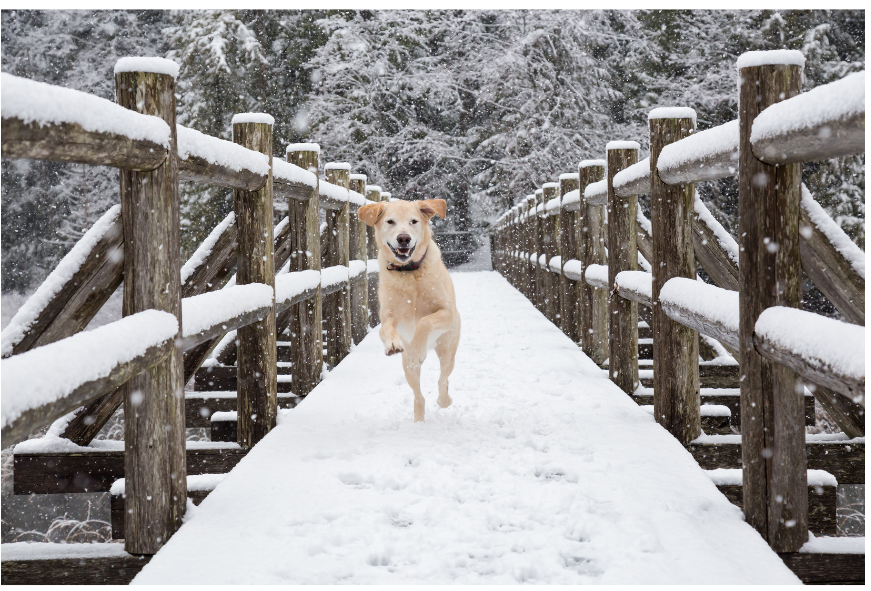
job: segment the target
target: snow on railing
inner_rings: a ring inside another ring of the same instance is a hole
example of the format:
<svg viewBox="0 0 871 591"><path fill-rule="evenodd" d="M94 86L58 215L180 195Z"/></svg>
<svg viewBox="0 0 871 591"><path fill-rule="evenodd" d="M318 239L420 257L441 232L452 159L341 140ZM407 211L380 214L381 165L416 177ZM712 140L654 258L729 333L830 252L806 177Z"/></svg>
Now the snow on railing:
<svg viewBox="0 0 871 591"><path fill-rule="evenodd" d="M607 179L603 179L603 180L588 184L584 191L584 199L587 204L596 205L606 205L608 198L608 188Z"/></svg>
<svg viewBox="0 0 871 591"><path fill-rule="evenodd" d="M321 275L319 271L315 270L304 270L284 274L276 278L275 297L277 307L290 305L294 299L307 293L313 292L321 285Z"/></svg>
<svg viewBox="0 0 871 591"><path fill-rule="evenodd" d="M650 192L650 158L648 157L615 174L612 181L615 192L618 196L624 197L634 195L645 194Z"/></svg>
<svg viewBox="0 0 871 591"><path fill-rule="evenodd" d="M738 119L704 131L697 132L683 139L665 146L659 156L657 163L657 169L662 180L668 184L679 184L712 180L735 175L738 170L739 142L739 128Z"/></svg>
<svg viewBox="0 0 871 591"><path fill-rule="evenodd" d="M843 230L825 211L813 197L803 182L801 188L801 206L807 213L809 218L814 225L826 238L830 243L844 258L856 272L864 279L865 275L865 252L857 246Z"/></svg>
<svg viewBox="0 0 871 591"><path fill-rule="evenodd" d="M715 339L733 348L738 350L739 314L739 295L737 291L726 290L697 280L676 277L667 281L660 290L658 303L667 316L677 322Z"/></svg>
<svg viewBox="0 0 871 591"><path fill-rule="evenodd" d="M291 183L301 184L313 188L317 185L317 178L315 174L296 165L273 157L273 174L274 178Z"/></svg>
<svg viewBox="0 0 871 591"><path fill-rule="evenodd" d="M270 286L259 283L243 284L182 299L183 346L185 350L224 334L228 331L245 326L261 319L268 313L272 306L274 292Z"/></svg>
<svg viewBox="0 0 871 591"><path fill-rule="evenodd" d="M90 132L115 134L134 140L147 141L167 149L170 145L170 129L166 122L158 117L137 113L108 100L88 93L35 81L2 72L0 76L0 113L3 119L17 119L26 124L34 123L42 127L50 125L75 124Z"/></svg>
<svg viewBox="0 0 871 591"><path fill-rule="evenodd" d="M607 265L592 264L587 266L584 272L584 279L586 283L594 287L610 290L608 275L608 269Z"/></svg>
<svg viewBox="0 0 871 591"><path fill-rule="evenodd" d="M697 190L694 196L694 211L698 217L699 221L705 224L712 232L719 246L728 256L731 261L737 266L739 263L739 248L736 241L710 212L701 199Z"/></svg>
<svg viewBox="0 0 871 591"><path fill-rule="evenodd" d="M614 288L616 293L625 298L649 306L652 304L652 274L644 271L622 271L616 275Z"/></svg>
<svg viewBox="0 0 871 591"><path fill-rule="evenodd" d="M235 223L235 212L230 212L212 231L181 268L181 285L185 284L197 268L204 264L208 258L218 240L231 225Z"/></svg>
<svg viewBox="0 0 871 591"><path fill-rule="evenodd" d="M178 149L179 159L185 161L192 157L201 159L210 164L238 172L247 170L263 177L267 176L269 172L269 159L267 155L254 151L232 142L207 135L193 129L177 125Z"/></svg>

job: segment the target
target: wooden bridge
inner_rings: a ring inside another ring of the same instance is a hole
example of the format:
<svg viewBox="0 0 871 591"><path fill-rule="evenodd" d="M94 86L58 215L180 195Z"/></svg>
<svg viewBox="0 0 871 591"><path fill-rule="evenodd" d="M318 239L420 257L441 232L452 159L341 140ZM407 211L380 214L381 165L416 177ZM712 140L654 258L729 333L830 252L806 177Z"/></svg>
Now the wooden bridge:
<svg viewBox="0 0 871 591"><path fill-rule="evenodd" d="M509 282L491 273L454 276L465 330L454 381L455 406L416 426L404 414L402 374L367 328L377 326L375 244L352 210L385 194L344 163L327 163L321 180L317 144L288 145L286 161L273 157L271 116L253 113L234 116L232 143L175 125L175 64L162 59L125 58L116 65L117 103L3 74L2 155L119 167L121 201L90 229L2 333L3 447L15 444L15 494L112 492L113 535L125 545L3 545L2 582L128 582L138 573L141 582L797 582L864 582L864 539L835 538L835 488L864 482L864 254L839 230L800 183L800 162L864 152L864 73L800 95L801 54L769 52L741 57L740 120L697 134L691 109L656 109L650 114L650 158L639 163L637 143L609 143L606 161L586 160L504 214L490 232L493 265ZM178 181L235 188L235 208L182 266L175 255L179 250ZM738 174L741 189L739 240L736 244L699 201L693 183ZM850 324L799 310L801 271L805 272ZM124 319L81 332L124 279ZM834 436L805 436L816 401L845 432ZM121 403L125 405L125 441L93 440ZM210 427L212 443L185 442L185 427ZM274 199L287 200L288 216L274 226ZM651 194L651 221L636 208L641 193ZM718 286L696 281L697 260ZM639 302L652 311L639 322ZM48 435L27 439L49 423Z"/></svg>

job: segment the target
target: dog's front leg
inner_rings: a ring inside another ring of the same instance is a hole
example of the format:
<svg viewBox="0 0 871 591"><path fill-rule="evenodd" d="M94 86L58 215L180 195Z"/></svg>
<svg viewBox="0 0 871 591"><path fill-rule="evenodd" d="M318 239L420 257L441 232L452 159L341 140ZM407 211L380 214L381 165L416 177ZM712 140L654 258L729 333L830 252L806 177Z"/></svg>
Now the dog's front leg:
<svg viewBox="0 0 871 591"><path fill-rule="evenodd" d="M404 361L412 367L419 367L423 362L427 355L427 343L432 332L436 330L447 330L450 326L453 320L453 315L448 309L441 309L433 313L424 317L417 323L414 336L408 347L408 351L404 357Z"/></svg>
<svg viewBox="0 0 871 591"><path fill-rule="evenodd" d="M382 317L382 323L379 335L385 347L385 354L389 356L397 353L401 353L405 350L402 341L396 327L396 319L391 316Z"/></svg>

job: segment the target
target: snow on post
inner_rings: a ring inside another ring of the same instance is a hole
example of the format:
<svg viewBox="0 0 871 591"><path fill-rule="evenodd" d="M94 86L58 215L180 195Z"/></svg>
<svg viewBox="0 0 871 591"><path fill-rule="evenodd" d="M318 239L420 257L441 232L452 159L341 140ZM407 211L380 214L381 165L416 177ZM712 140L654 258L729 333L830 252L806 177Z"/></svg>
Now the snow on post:
<svg viewBox="0 0 871 591"><path fill-rule="evenodd" d="M2 444L5 448L26 438L29 434L97 397L114 389L145 369L166 358L175 348L175 340L179 327L175 315L155 310L147 310L108 324L29 351L2 361Z"/></svg>
<svg viewBox="0 0 871 591"><path fill-rule="evenodd" d="M175 62L166 58L154 57L131 56L118 59L114 67L114 74L125 73L137 73L139 72L161 74L170 76L175 80L178 76L181 67Z"/></svg>

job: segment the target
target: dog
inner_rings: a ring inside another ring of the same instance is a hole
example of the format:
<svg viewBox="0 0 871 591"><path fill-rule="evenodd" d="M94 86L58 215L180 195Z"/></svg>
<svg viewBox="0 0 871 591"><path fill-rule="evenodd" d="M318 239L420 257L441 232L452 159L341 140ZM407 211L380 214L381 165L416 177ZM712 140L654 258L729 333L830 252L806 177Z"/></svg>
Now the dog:
<svg viewBox="0 0 871 591"><path fill-rule="evenodd" d="M420 369L429 349L434 349L440 361L439 394L437 402L441 408L448 408L452 402L448 389L448 381L454 367L461 326L452 279L441 259L441 253L433 238L429 222L434 215L446 218L446 202L442 199L381 202L366 204L358 209L358 218L373 228L378 248L379 274L380 335L386 355L401 354L406 379L414 394L414 422L424 421L425 401L420 388Z"/></svg>

